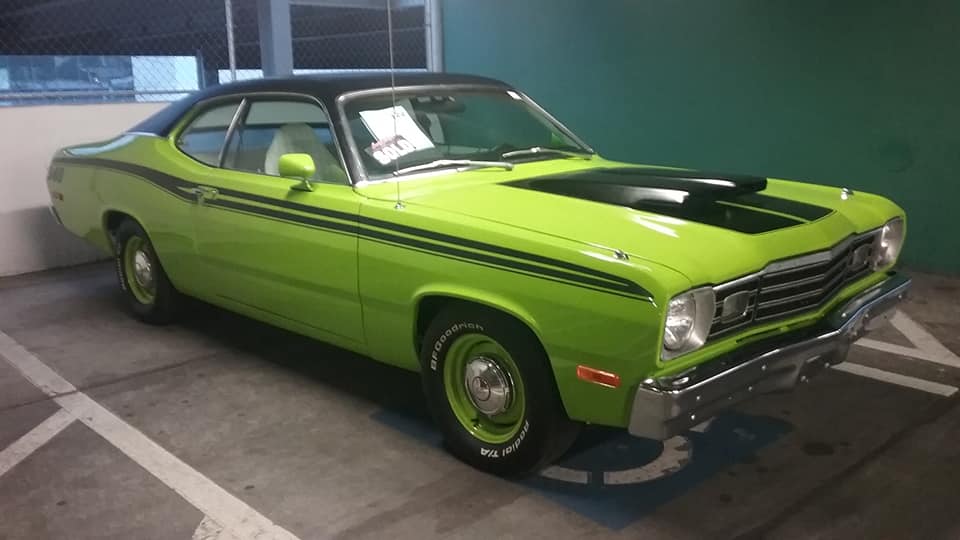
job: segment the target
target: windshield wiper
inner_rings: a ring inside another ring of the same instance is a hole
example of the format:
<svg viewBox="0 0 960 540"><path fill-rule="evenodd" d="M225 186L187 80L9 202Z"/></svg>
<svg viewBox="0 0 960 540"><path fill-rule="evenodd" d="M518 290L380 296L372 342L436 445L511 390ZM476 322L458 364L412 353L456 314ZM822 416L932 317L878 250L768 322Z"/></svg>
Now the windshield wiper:
<svg viewBox="0 0 960 540"><path fill-rule="evenodd" d="M538 146L524 149L506 152L501 155L502 159L525 156L529 156L541 154L553 154L584 159L592 159L594 153L586 150L570 150L547 147L542 147Z"/></svg>
<svg viewBox="0 0 960 540"><path fill-rule="evenodd" d="M476 167L480 168L491 167L497 167L509 170L514 169L514 164L504 161L489 161L462 159L440 159L428 163L402 168L392 173L397 176L411 172L449 167Z"/></svg>

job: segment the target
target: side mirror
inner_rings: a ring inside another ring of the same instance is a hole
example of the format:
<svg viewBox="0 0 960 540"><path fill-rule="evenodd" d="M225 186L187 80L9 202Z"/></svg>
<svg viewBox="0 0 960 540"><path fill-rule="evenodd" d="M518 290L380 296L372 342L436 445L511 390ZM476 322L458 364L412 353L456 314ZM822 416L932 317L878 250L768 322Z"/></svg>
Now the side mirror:
<svg viewBox="0 0 960 540"><path fill-rule="evenodd" d="M309 154L301 153L289 153L281 155L278 165L279 174L284 177L299 179L302 183L293 186L293 189L304 191L314 191L310 179L314 176L316 169L313 159Z"/></svg>

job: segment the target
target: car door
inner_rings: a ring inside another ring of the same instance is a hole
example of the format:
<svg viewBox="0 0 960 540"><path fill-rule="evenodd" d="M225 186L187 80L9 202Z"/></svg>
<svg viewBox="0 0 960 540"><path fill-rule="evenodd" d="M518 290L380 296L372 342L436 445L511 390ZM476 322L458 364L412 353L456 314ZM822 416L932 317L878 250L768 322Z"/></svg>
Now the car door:
<svg viewBox="0 0 960 540"><path fill-rule="evenodd" d="M360 203L358 195L351 189L335 147L325 111L314 98L293 96L273 97L247 97L237 110L216 167L205 167L195 190L194 232L198 271L218 299L254 310L263 318L295 323L334 341L362 341L362 331L357 279L357 248L356 219ZM302 180L278 176L279 156L289 153L307 153L315 161L317 173L311 180L312 191L301 190Z"/></svg>

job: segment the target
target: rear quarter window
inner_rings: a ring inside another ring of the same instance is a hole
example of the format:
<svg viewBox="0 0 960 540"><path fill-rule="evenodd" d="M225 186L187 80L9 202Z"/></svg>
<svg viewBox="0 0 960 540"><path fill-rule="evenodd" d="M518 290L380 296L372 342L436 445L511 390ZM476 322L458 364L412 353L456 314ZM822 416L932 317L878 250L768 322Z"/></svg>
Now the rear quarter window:
<svg viewBox="0 0 960 540"><path fill-rule="evenodd" d="M213 107L202 112L182 131L177 140L177 145L184 153L201 162L213 166L219 166L219 156L225 140L227 132L238 107L240 103L232 103Z"/></svg>

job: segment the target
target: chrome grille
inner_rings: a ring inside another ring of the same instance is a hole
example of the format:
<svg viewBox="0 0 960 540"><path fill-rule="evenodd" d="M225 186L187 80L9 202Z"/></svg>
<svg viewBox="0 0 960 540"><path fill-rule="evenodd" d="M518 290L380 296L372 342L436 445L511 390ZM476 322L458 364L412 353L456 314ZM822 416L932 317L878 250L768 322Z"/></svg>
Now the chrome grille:
<svg viewBox="0 0 960 540"><path fill-rule="evenodd" d="M844 286L869 274L871 270L871 261L875 247L876 231L866 234L849 238L829 250L772 263L760 272L715 287L716 301L713 325L708 339L760 322L768 322L782 317L816 309L836 295ZM726 302L728 314L723 313ZM731 310L732 305L738 309Z"/></svg>

